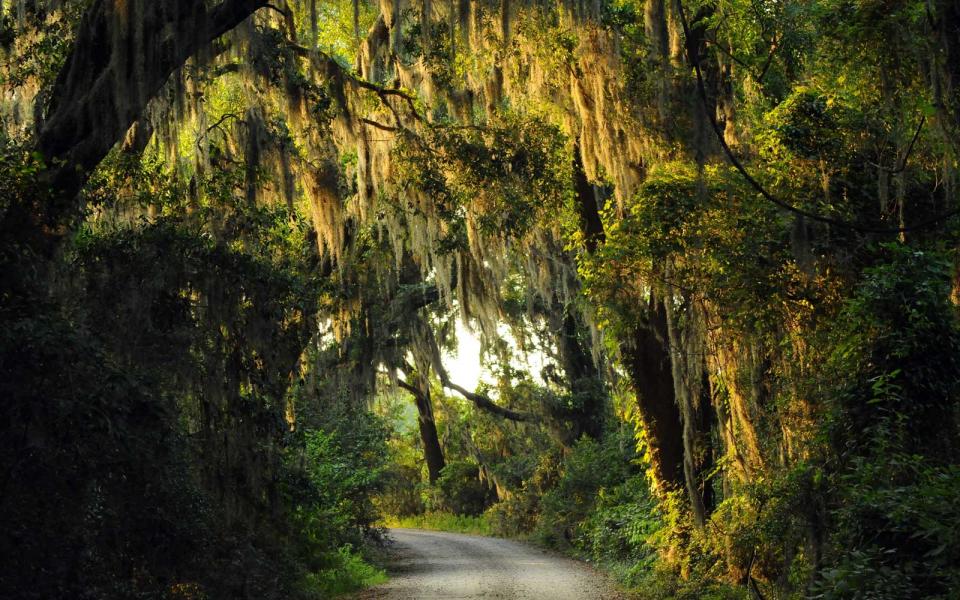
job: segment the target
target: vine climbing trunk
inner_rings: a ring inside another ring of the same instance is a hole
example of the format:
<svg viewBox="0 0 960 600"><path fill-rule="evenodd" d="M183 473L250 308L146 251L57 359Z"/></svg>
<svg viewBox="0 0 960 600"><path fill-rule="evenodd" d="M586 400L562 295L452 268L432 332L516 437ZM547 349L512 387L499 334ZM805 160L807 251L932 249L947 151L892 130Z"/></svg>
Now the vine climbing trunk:
<svg viewBox="0 0 960 600"><path fill-rule="evenodd" d="M658 491L667 492L684 488L682 431L680 415L674 397L674 387L669 350L665 304L656 292L651 290L647 306L640 309L641 314L632 332L624 337L620 345L620 351L637 397L640 419L645 438L652 479ZM597 189L587 178L583 167L579 145L574 150L573 176L580 226L587 252L593 254L606 240Z"/></svg>

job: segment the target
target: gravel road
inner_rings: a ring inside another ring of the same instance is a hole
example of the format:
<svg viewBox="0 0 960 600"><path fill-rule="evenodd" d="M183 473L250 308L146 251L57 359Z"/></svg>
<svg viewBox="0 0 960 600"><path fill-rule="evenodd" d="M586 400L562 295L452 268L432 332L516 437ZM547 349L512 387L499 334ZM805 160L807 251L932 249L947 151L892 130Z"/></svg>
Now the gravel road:
<svg viewBox="0 0 960 600"><path fill-rule="evenodd" d="M367 590L354 597L358 600L381 599L403 600L454 599L579 600L624 600L603 575L583 563L514 541L476 536L409 529L390 529L388 537L395 541L391 546L392 563L388 567L391 578L388 583Z"/></svg>

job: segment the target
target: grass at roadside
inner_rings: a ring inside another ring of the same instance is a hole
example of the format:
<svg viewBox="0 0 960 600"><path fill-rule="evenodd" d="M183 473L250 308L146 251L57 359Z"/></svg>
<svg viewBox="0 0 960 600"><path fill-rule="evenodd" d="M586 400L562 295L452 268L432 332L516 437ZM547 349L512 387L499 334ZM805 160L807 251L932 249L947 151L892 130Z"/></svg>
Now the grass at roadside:
<svg viewBox="0 0 960 600"><path fill-rule="evenodd" d="M386 582L388 578L384 570L371 564L362 554L354 551L348 546L342 548L330 557L331 567L307 574L301 584L301 590L306 597L321 599L334 597L358 591L362 589Z"/></svg>
<svg viewBox="0 0 960 600"><path fill-rule="evenodd" d="M445 512L428 512L421 515L406 517L387 517L384 522L385 527L400 528L410 528L452 532L489 536L494 534L493 528L483 516L473 516L457 515Z"/></svg>

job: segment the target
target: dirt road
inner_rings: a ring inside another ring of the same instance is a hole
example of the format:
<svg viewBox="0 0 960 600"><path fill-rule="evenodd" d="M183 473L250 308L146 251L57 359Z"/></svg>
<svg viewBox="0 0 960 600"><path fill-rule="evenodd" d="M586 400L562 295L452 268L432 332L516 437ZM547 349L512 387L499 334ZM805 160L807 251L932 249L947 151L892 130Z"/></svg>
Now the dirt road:
<svg viewBox="0 0 960 600"><path fill-rule="evenodd" d="M424 599L457 599L576 600L622 600L623 596L616 592L605 578L585 564L520 543L501 539L409 529L393 529L388 533L395 542L392 546L393 561L389 568L391 579L388 583L367 590L355 597L359 599L417 600Z"/></svg>

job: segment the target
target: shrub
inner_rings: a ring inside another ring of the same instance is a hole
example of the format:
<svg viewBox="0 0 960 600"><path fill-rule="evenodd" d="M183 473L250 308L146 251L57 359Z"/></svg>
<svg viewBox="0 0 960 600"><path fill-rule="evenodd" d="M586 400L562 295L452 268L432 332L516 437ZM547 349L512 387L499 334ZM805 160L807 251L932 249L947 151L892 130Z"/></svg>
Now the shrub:
<svg viewBox="0 0 960 600"><path fill-rule="evenodd" d="M880 248L877 266L866 269L861 284L843 312L829 366L833 383L826 398L830 413L825 427L837 452L829 471L831 521L826 564L816 588L820 598L839 599L920 597L945 598L956 592L960 583L960 521L955 510L956 497L960 497L960 472L955 463L958 383L960 379L960 341L954 307L950 304L951 263L948 257L936 252L918 250L890 243Z"/></svg>
<svg viewBox="0 0 960 600"><path fill-rule="evenodd" d="M390 527L411 528L453 532L480 535L493 535L495 531L487 514L478 516L458 515L447 512L426 512L422 514L401 518L388 518L386 524Z"/></svg>
<svg viewBox="0 0 960 600"><path fill-rule="evenodd" d="M621 484L639 469L635 463L637 457L633 437L616 431L597 441L586 437L577 442L572 451L564 458L557 483L543 495L541 506L541 512L534 534L535 538L551 546L563 548L572 544L581 545L582 525L594 508L599 498L604 492Z"/></svg>
<svg viewBox="0 0 960 600"><path fill-rule="evenodd" d="M831 600L918 598L948 598L960 588L960 520L956 510L956 499L960 497L960 469L956 466L938 466L917 455L891 454L883 462L859 458L854 461L849 471L838 479L841 495L835 516L837 531L834 541L835 562L822 572L816 597Z"/></svg>
<svg viewBox="0 0 960 600"><path fill-rule="evenodd" d="M442 471L437 483L439 494L439 503L443 509L457 515L478 516L496 499L495 494L479 477L479 465L468 461L449 462Z"/></svg>
<svg viewBox="0 0 960 600"><path fill-rule="evenodd" d="M393 463L384 471L382 493L375 498L377 507L381 513L401 518L422 514L426 508L422 494L421 469L408 465Z"/></svg>
<svg viewBox="0 0 960 600"><path fill-rule="evenodd" d="M388 457L385 426L375 415L362 410L329 414L323 429L310 429L302 433L302 445L296 446L288 451L286 491L288 504L293 512L307 545L306 554L330 551L347 544L360 545L366 536L371 533L379 515L371 500L372 496L381 489Z"/></svg>

